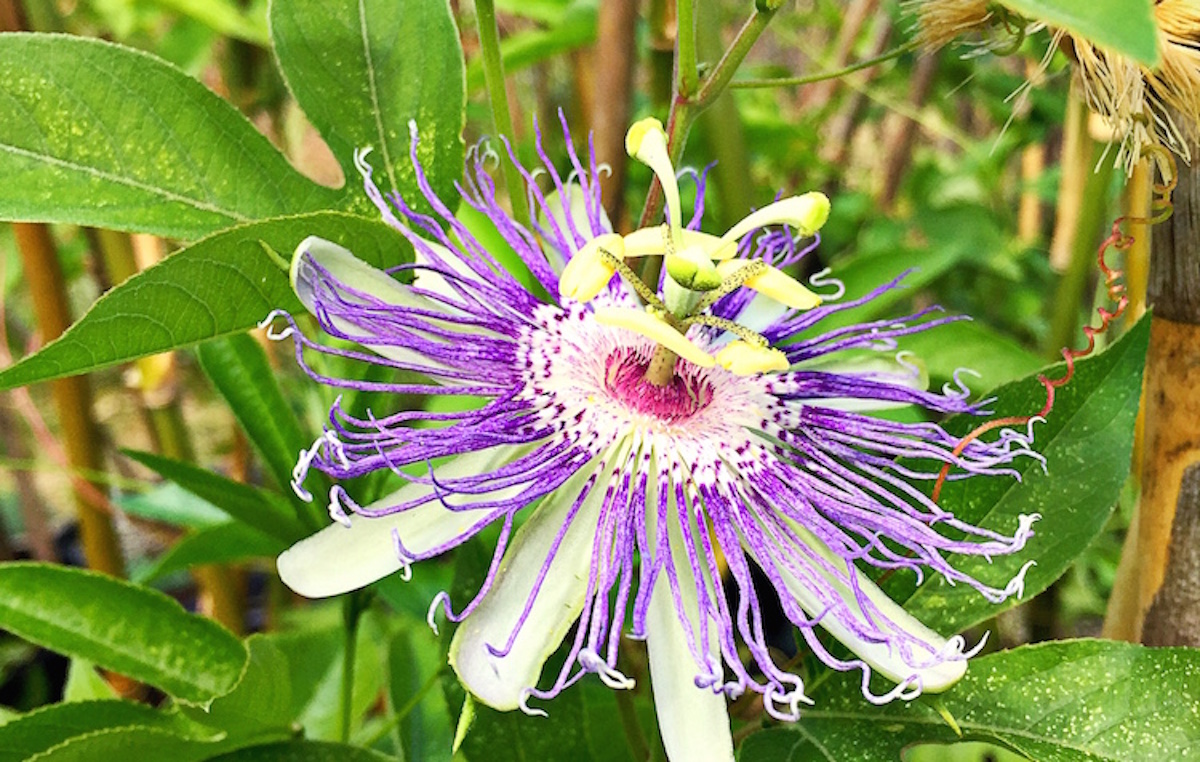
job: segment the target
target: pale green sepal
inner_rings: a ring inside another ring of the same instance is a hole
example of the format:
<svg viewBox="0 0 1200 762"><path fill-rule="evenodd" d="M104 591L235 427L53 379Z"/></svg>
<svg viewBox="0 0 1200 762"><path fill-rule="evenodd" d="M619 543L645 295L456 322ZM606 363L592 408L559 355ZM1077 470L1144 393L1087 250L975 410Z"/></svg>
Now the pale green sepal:
<svg viewBox="0 0 1200 762"><path fill-rule="evenodd" d="M406 511L376 518L354 515L348 516L349 526L335 523L297 543L278 557L277 568L282 581L295 592L308 598L324 598L356 590L407 567L407 562L398 555L393 532L397 533L406 551L420 553L436 547L462 534L489 515L489 509L448 511L437 497L435 485L411 482L367 507L376 509L429 497L429 502ZM439 482L491 472L522 454L522 449L506 445L464 454L436 467L434 472ZM523 487L515 486L471 497L473 501L508 499L519 493Z"/></svg>
<svg viewBox="0 0 1200 762"><path fill-rule="evenodd" d="M734 753L725 695L696 687L694 680L701 671L689 648L685 628L675 604L667 575L664 570L658 574L647 611L646 639L654 704L663 743L669 760L703 760L715 762L733 762ZM701 628L707 628L711 644L716 638L709 620L700 618L696 581L689 563L684 539L680 527L680 515L673 490L669 490L666 519L670 558L665 562L672 564L679 583L681 602L692 636L700 639ZM655 482L658 469L652 467L646 495L648 508L657 500L658 488ZM646 510L647 533L651 538L659 536L656 511ZM711 589L711 580L706 580L706 588Z"/></svg>
<svg viewBox="0 0 1200 762"><path fill-rule="evenodd" d="M504 556L494 583L478 607L457 628L447 658L463 686L481 702L503 712L522 707L528 691L536 687L544 662L555 650L583 608L598 521L605 494L607 470L599 475L564 535L511 649L503 655L493 655L487 648L503 649L519 620L568 513L590 477L598 470L597 458L579 470L543 502L517 532ZM613 455L616 445L606 455Z"/></svg>

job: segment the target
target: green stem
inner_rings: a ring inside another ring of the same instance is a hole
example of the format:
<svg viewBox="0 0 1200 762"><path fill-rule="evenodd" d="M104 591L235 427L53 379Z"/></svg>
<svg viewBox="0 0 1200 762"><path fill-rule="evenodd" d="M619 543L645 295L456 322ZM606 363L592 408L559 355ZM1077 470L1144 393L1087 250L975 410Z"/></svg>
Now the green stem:
<svg viewBox="0 0 1200 762"><path fill-rule="evenodd" d="M445 672L444 668L432 673L413 696L392 715L383 725L378 728L374 734L359 745L364 748L373 748L409 715L438 683Z"/></svg>
<svg viewBox="0 0 1200 762"><path fill-rule="evenodd" d="M770 78L753 78L736 80L729 83L729 87L733 89L756 89L778 87L800 86L838 78L897 58L915 49L918 44L913 41L909 42L881 55L855 63L833 71L798 77Z"/></svg>
<svg viewBox="0 0 1200 762"><path fill-rule="evenodd" d="M616 701L621 725L625 735L631 759L639 762L651 759L651 750L637 716L637 712L632 693L626 690L616 690L612 692Z"/></svg>
<svg viewBox="0 0 1200 762"><path fill-rule="evenodd" d="M509 107L495 11L494 0L475 0L479 39L487 92L497 138L504 138L512 145L514 133L512 119ZM501 166L515 221L528 228L530 224L530 214L523 180L509 161L500 161Z"/></svg>
<svg viewBox="0 0 1200 762"><path fill-rule="evenodd" d="M679 164L689 131L697 116L725 90L737 69L777 11L778 6L773 3L762 3L746 21L712 72L693 95L685 88L683 56L690 56L694 65L695 47L694 34L689 35L684 25L684 18L680 16L677 55L681 65L677 66L677 79L670 112L666 126L669 154L673 164ZM664 200L660 183L655 178L647 196L638 227L646 227L661 214ZM662 256L645 257L640 272L641 279L652 289L657 289L662 263ZM677 6L677 13L684 13L685 1ZM686 12L690 14L693 9L689 6Z"/></svg>
<svg viewBox="0 0 1200 762"><path fill-rule="evenodd" d="M1103 161L1097 170L1088 175L1071 250L1071 259L1057 286L1051 308L1049 341L1046 347L1046 357L1058 358L1062 348L1076 345L1082 303L1088 280L1095 267L1096 254L1109 206L1109 188L1113 170L1112 161ZM1095 166L1101 155L1102 147L1097 145L1093 149L1091 166Z"/></svg>
<svg viewBox="0 0 1200 762"><path fill-rule="evenodd" d="M706 78L694 100L697 109L702 110L712 103L728 86L737 70L778 9L774 3L766 3L757 6L754 12L738 32L735 38L710 75Z"/></svg>
<svg viewBox="0 0 1200 762"><path fill-rule="evenodd" d="M677 95L687 99L697 92L698 78L696 42L695 0L679 0L676 4L677 30L677 50L676 69Z"/></svg>
<svg viewBox="0 0 1200 762"><path fill-rule="evenodd" d="M362 615L368 607L371 594L365 591L357 591L346 596L342 600L343 627L345 638L340 698L341 719L340 736L342 742L349 742L353 710L354 679L357 644L357 634Z"/></svg>

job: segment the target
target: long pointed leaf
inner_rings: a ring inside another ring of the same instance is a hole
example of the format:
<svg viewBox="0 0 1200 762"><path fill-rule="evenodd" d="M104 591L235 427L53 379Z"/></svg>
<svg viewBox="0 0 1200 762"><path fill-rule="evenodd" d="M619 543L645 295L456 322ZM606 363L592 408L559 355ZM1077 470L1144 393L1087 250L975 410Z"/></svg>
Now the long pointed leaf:
<svg viewBox="0 0 1200 762"><path fill-rule="evenodd" d="M292 293L287 274L263 252L262 241L278 252L288 254L307 236L316 234L351 248L362 259L384 267L402 263L412 252L398 233L382 223L342 213L324 212L273 219L230 229L194 243L112 289L56 341L0 373L0 390L80 373L253 328L274 309L303 310Z"/></svg>
<svg viewBox="0 0 1200 762"><path fill-rule="evenodd" d="M311 438L303 433L295 416L279 389L263 348L251 337L243 334L205 343L198 348L198 354L203 370L229 405L244 431L263 457L278 486L286 489L298 453L311 444Z"/></svg>
<svg viewBox="0 0 1200 762"><path fill-rule="evenodd" d="M271 34L279 64L296 99L332 149L352 185L357 184L352 155L357 148L373 147L372 165L381 169L374 179L384 191L399 191L411 204L421 202L410 154L409 120L415 120L421 139L418 155L434 191L446 199L462 174L464 109L464 62L458 35L447 0L408 0L402 4L388 0L294 0L271 3L269 14Z"/></svg>
<svg viewBox="0 0 1200 762"><path fill-rule="evenodd" d="M308 533L305 527L297 518L286 500L272 493L234 481L193 465L145 452L125 450L124 454L223 511L241 523L289 543L299 540Z"/></svg>
<svg viewBox="0 0 1200 762"><path fill-rule="evenodd" d="M233 635L213 621L185 612L177 602L158 592L120 581L99 573L39 563L10 563L0 565L0 626L25 639L61 653L87 659L99 665L161 688L182 701L203 705L231 691L241 679L248 657L245 646Z"/></svg>
<svg viewBox="0 0 1200 762"><path fill-rule="evenodd" d="M346 193L317 185L299 174L241 114L203 85L167 63L148 54L103 41L61 35L7 34L0 36L0 178L0 219L75 223L193 240L236 224L337 207Z"/></svg>

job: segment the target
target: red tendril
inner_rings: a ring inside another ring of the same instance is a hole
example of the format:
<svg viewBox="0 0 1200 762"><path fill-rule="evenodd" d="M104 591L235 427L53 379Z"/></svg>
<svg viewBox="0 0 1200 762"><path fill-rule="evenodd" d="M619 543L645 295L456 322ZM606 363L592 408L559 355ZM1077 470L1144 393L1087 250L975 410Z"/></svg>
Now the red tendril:
<svg viewBox="0 0 1200 762"><path fill-rule="evenodd" d="M1133 242L1133 237L1121 231L1120 227L1127 218L1121 217L1113 223L1111 235L1101 244L1098 253L1098 265L1103 274L1109 300L1116 304L1115 310L1111 311L1103 307L1097 309L1100 319L1099 327L1085 326L1083 331L1087 339L1086 347L1080 349L1062 348L1062 354L1066 364L1066 371L1060 378L1052 379L1044 374L1038 374L1038 380L1045 388L1046 400L1041 410L1033 415L1005 417L989 421L979 426L962 438L952 452L953 457L959 457L969 444L986 432L1000 427L1027 424L1035 418L1045 418L1054 406L1056 389L1066 385L1073 377L1075 370L1075 360L1085 357L1095 350L1096 336L1107 331L1113 320L1121 316L1128 305L1128 297L1121 281L1122 271L1109 266L1105 258L1110 247L1120 250L1127 249ZM942 488L950 472L951 462L943 464L933 488L932 499L937 502Z"/></svg>
<svg viewBox="0 0 1200 762"><path fill-rule="evenodd" d="M1000 427L1027 424L1035 418L1046 418L1054 406L1056 390L1069 382L1074 375L1075 361L1092 353L1096 344L1096 336L1107 331L1112 322L1123 314L1129 302L1124 283L1120 282L1122 271L1109 266L1105 259L1109 249L1126 250L1135 241L1132 235L1122 232L1121 225L1126 222L1145 225L1157 224L1169 218L1174 210L1170 195L1177 184L1178 174L1173 156L1160 146L1151 146L1145 150L1158 158L1165 178L1163 182L1155 184L1150 217L1121 217L1114 221L1110 236L1100 245L1097 256L1098 266L1104 276L1104 282L1109 300L1117 305L1112 312L1103 307L1096 309L1101 319L1099 327L1085 326L1083 330L1088 343L1084 349L1062 348L1062 354L1066 363L1066 372L1059 379L1051 379L1040 373L1037 378L1045 388L1046 400L1042 409L1035 415L1005 417L986 422L963 437L951 453L953 457L958 458L970 443L985 433ZM948 462L943 465L935 482L931 498L936 503L953 464Z"/></svg>

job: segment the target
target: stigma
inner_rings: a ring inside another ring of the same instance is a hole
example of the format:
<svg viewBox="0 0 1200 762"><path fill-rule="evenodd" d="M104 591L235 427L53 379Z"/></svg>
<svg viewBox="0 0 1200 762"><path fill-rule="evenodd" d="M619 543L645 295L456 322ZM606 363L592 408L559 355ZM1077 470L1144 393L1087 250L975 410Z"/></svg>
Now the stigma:
<svg viewBox="0 0 1200 762"><path fill-rule="evenodd" d="M638 229L626 235L607 233L587 241L568 262L558 281L561 296L587 303L604 291L614 277L619 277L641 297L645 308L605 307L595 310L597 321L628 330L654 341L664 351L702 367L719 366L739 376L787 370L786 357L750 328L712 317L708 310L721 298L744 286L789 309L808 310L820 306L821 298L791 276L761 260L734 258L744 238L767 226L783 225L795 230L799 236L814 236L828 218L831 203L825 195L816 191L779 200L748 215L720 236L683 228L679 189L665 131L658 119L647 118L633 124L626 137L627 153L654 171L666 198L667 220L662 225ZM688 327L699 324L727 329L737 338L715 357L686 335ZM650 256L663 256L666 274L660 292L641 282L626 261ZM655 387L671 380L670 373L656 381L651 377Z"/></svg>

